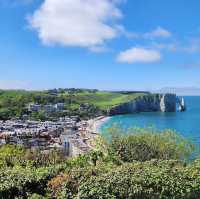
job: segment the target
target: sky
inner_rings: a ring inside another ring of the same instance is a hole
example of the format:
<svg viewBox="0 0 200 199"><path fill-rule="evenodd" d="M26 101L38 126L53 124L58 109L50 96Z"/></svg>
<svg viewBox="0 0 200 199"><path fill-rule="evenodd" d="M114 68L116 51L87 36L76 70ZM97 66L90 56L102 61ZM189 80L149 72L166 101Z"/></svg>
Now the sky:
<svg viewBox="0 0 200 199"><path fill-rule="evenodd" d="M156 0L0 0L0 69L1 73L0 84L0 89L20 89L37 90L55 88L95 88L103 90L146 90L159 89L165 87L200 87L200 0L170 0L166 1Z"/></svg>

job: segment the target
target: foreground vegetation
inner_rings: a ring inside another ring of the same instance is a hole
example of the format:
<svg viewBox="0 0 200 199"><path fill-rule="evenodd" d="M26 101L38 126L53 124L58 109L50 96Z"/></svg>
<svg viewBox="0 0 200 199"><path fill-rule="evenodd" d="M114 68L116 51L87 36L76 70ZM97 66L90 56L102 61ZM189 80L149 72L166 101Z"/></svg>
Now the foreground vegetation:
<svg viewBox="0 0 200 199"><path fill-rule="evenodd" d="M121 199L128 198L143 199L178 198L195 199L199 198L200 192L200 159L189 162L188 159L194 151L195 147L189 142L172 131L168 130L158 133L157 131L148 129L134 129L130 130L130 134L125 136L121 134L121 130L113 128L108 139L98 138L96 142L96 150L76 158L70 159L65 159L61 152L53 151L49 154L43 154L38 151L34 151L26 150L18 146L2 146L0 149L0 198L10 199L15 198L48 199L53 198L64 199L69 198L98 199Z"/></svg>
<svg viewBox="0 0 200 199"><path fill-rule="evenodd" d="M14 90L8 91L0 90L0 120L4 120L9 119L13 117L21 117L25 114L29 115L31 119L41 119L43 120L51 118L56 118L60 116L78 115L81 117L89 118L94 116L99 115L105 114L107 110L111 107L134 99L140 96L145 94L143 93L130 93L104 92L96 90L76 89L54 89L56 90L42 91L32 91ZM41 111L37 113L30 114L27 109L27 105L30 103L45 105L50 104L61 103L59 102L65 103L65 111L48 115ZM80 108L85 104L86 108Z"/></svg>

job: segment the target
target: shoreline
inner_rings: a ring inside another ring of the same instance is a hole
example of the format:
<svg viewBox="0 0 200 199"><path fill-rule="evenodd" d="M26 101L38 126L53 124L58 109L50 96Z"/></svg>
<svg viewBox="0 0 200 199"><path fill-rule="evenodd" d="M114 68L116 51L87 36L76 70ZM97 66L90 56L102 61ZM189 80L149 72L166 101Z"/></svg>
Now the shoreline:
<svg viewBox="0 0 200 199"><path fill-rule="evenodd" d="M88 138L87 144L89 148L87 149L91 150L95 150L97 146L96 145L96 139L100 134L100 129L103 124L108 121L111 117L105 116L99 116L101 117L94 118L87 121L87 127L85 132Z"/></svg>
<svg viewBox="0 0 200 199"><path fill-rule="evenodd" d="M88 120L88 124L87 131L88 131L93 134L98 134L100 133L100 129L103 124L108 121L111 117L107 116L101 116L90 120Z"/></svg>

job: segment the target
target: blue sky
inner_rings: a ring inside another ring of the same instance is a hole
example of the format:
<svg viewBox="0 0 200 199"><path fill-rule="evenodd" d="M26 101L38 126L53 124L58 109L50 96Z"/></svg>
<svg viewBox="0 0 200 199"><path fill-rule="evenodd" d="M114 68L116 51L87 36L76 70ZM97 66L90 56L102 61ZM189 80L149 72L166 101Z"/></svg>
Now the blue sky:
<svg viewBox="0 0 200 199"><path fill-rule="evenodd" d="M59 87L70 87L93 88L112 90L157 89L164 87L199 87L200 83L200 0L170 0L166 1L154 0L61 0L0 0L0 67L1 73L0 84L0 88L7 89L23 88L26 89L45 89Z"/></svg>

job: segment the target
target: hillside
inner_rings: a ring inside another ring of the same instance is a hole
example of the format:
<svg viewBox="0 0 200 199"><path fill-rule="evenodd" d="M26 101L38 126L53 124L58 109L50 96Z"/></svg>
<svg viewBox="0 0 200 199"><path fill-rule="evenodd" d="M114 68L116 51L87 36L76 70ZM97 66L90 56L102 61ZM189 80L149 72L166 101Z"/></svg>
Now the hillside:
<svg viewBox="0 0 200 199"><path fill-rule="evenodd" d="M137 98L138 97L144 95L143 93L125 94L123 93L107 92L98 91L94 93L88 92L82 92L74 94L74 96L70 95L72 94L67 93L61 96L65 96L65 97L74 99L78 104L87 103L91 104L96 106L102 110L105 110L112 107L113 106L120 105L118 104L124 103Z"/></svg>
<svg viewBox="0 0 200 199"><path fill-rule="evenodd" d="M72 114L73 115L78 115L86 117L91 117L104 114L107 110L112 107L129 101L137 98L137 97L145 95L145 93L136 93L132 92L128 93L122 92L108 92L95 90L81 89L53 89L55 90L41 91L35 91L13 90L8 91L2 90L0 92L0 119L7 119L13 117L20 117L25 114L27 115L31 115L31 118L38 119L38 114L34 113L29 113L27 108L30 103L44 105L60 103L64 103L64 110L59 113L52 113L48 116L64 116ZM40 111L41 118L44 118L44 113Z"/></svg>

